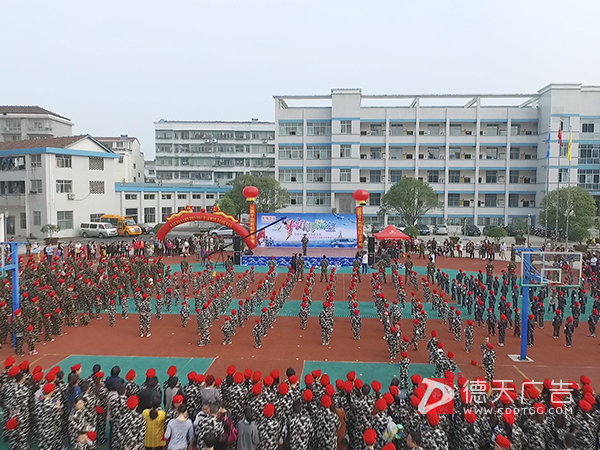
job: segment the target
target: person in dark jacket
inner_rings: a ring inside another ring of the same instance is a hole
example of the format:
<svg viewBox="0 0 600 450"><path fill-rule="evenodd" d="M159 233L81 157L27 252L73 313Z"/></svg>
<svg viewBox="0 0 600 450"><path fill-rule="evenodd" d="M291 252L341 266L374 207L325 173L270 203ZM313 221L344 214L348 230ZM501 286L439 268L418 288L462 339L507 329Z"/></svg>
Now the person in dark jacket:
<svg viewBox="0 0 600 450"><path fill-rule="evenodd" d="M139 403L138 410L141 411L152 408L152 404L154 399L158 399L159 404L161 401L161 395L157 388L159 382L157 377L152 377L148 382L146 387L141 390L139 397Z"/></svg>

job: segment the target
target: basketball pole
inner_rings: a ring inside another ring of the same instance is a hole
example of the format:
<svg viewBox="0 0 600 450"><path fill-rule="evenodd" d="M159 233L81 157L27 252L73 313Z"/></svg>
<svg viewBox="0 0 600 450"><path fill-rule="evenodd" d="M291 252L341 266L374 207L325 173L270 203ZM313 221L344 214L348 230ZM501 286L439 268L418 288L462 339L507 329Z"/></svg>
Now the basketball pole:
<svg viewBox="0 0 600 450"><path fill-rule="evenodd" d="M528 274L529 273L528 266L530 265L531 257L531 253L524 250L521 254L523 269L522 270L523 276L521 281L523 298L521 314L522 314L521 346L520 359L522 361L527 361L527 339L530 303L529 296L529 286L530 282Z"/></svg>

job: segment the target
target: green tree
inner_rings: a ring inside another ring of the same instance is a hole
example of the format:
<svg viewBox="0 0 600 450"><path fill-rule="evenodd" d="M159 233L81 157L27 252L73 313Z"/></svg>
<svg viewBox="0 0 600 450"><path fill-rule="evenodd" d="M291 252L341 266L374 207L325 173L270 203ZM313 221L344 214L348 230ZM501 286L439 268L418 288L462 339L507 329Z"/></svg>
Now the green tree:
<svg viewBox="0 0 600 450"><path fill-rule="evenodd" d="M401 216L405 224L409 226L414 226L419 218L432 209L440 206L437 195L430 185L421 180L406 177L394 185L383 195L381 203L381 210L387 214L397 214Z"/></svg>
<svg viewBox="0 0 600 450"><path fill-rule="evenodd" d="M594 217L597 215L598 209L594 199L590 193L584 189L579 187L569 187L552 191L542 199L539 219L539 223L550 228L555 228L558 221L558 229L563 230L567 230L567 217L569 229L582 228L587 230L593 225Z"/></svg>
<svg viewBox="0 0 600 450"><path fill-rule="evenodd" d="M227 203L227 207L232 209L227 212L236 217L249 212L248 203L243 194L243 189L248 186L255 186L259 189L260 193L256 200L257 210L258 213L274 212L289 205L289 194L286 189L282 188L276 179L269 177L257 177L253 175L239 175L232 183L233 187L224 195L219 204L221 208L225 199L230 199L232 203ZM235 206L235 215L233 210Z"/></svg>
<svg viewBox="0 0 600 450"><path fill-rule="evenodd" d="M497 226L492 228L487 231L486 235L494 239L496 243L499 243L501 239L507 236L507 231L502 227Z"/></svg>
<svg viewBox="0 0 600 450"><path fill-rule="evenodd" d="M416 227L412 226L408 226L410 227L406 227L403 231L403 233L409 236L413 239L414 239L420 235L419 231Z"/></svg>
<svg viewBox="0 0 600 450"><path fill-rule="evenodd" d="M577 242L581 245L583 241L587 239L589 236L589 230L576 225L576 226L572 227L572 229L570 225L569 232L569 240Z"/></svg>
<svg viewBox="0 0 600 450"><path fill-rule="evenodd" d="M52 238L52 236L56 233L60 232L61 230L60 226L52 224L46 224L41 228L41 232L46 234L48 238Z"/></svg>
<svg viewBox="0 0 600 450"><path fill-rule="evenodd" d="M238 211L237 206L233 200L229 197L225 196L224 197L220 199L217 203L221 211L222 211L227 214L231 215L235 217L238 215Z"/></svg>

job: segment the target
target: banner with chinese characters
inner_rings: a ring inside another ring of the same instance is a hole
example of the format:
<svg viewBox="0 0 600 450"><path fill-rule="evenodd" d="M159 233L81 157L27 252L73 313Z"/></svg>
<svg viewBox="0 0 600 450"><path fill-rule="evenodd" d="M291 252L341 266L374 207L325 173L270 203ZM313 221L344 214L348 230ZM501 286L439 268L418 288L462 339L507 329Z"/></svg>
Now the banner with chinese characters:
<svg viewBox="0 0 600 450"><path fill-rule="evenodd" d="M252 243L256 244L257 240L257 237L255 233L257 229L256 203L254 202L250 202L249 205L249 229L250 235L251 233L250 239Z"/></svg>
<svg viewBox="0 0 600 450"><path fill-rule="evenodd" d="M257 243L259 247L302 247L301 241L305 234L309 240L308 247L327 248L357 248L357 217L353 214L326 214L262 213L258 215L258 228L262 228L284 217L287 219L264 230L257 234Z"/></svg>
<svg viewBox="0 0 600 450"><path fill-rule="evenodd" d="M356 215L357 233L358 249L362 249L364 245L364 225L363 206L356 206Z"/></svg>

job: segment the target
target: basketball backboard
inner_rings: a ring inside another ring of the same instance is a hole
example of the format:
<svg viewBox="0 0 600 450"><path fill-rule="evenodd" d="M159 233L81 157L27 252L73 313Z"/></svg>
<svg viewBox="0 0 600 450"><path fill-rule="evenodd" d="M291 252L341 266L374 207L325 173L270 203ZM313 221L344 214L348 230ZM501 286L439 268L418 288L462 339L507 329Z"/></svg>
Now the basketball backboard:
<svg viewBox="0 0 600 450"><path fill-rule="evenodd" d="M569 288L577 287L581 287L582 275L582 253L576 252L560 252L528 251L524 249L521 254L522 262L521 266L522 286L526 287L535 286L557 286Z"/></svg>

